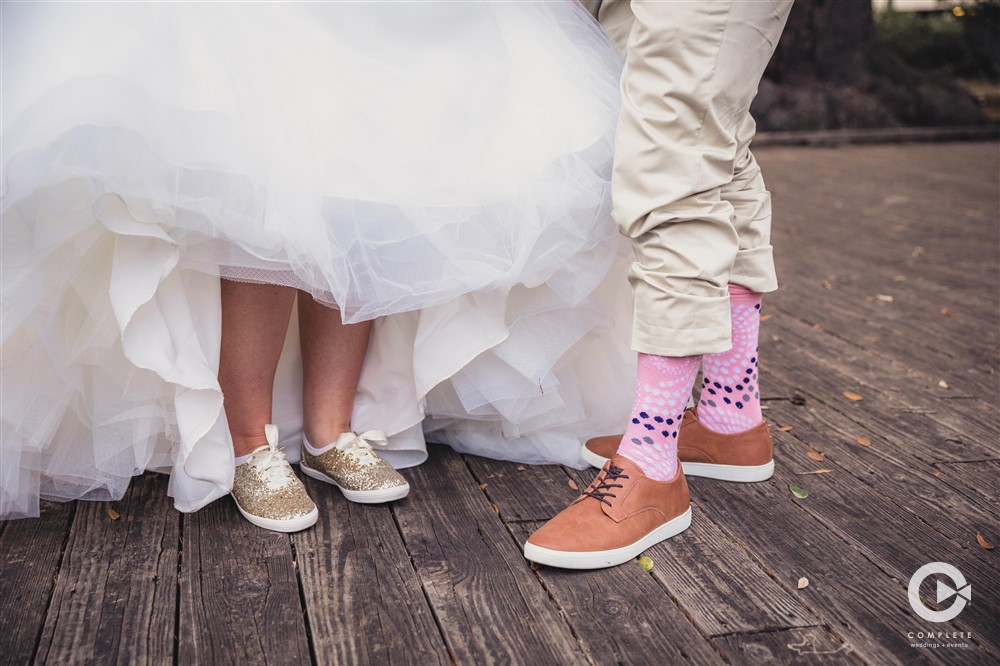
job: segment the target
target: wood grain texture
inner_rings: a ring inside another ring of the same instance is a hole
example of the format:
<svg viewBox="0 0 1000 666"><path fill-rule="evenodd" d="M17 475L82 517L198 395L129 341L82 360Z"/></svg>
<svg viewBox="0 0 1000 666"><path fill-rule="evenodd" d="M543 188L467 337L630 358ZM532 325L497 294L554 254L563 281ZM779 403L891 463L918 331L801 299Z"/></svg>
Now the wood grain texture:
<svg viewBox="0 0 1000 666"><path fill-rule="evenodd" d="M905 584L917 569L928 562L943 561L958 567L969 579L979 582L985 604L971 605L955 620L938 626L941 631L974 631L975 641L995 657L1000 656L1000 630L996 622L995 610L1000 596L995 590L1000 589L1000 567L994 554L969 545L975 540L975 526L959 522L966 520L975 521L975 517L954 518L945 508L929 503L922 511L918 506L908 511L892 499L892 492L882 484L860 479L832 459L823 462L836 471L829 474L813 476L808 482L794 474L788 461L780 455L776 460L776 478L781 483L797 483L811 494L797 504L846 541L850 548L874 563L882 571ZM969 513L960 507L956 514Z"/></svg>
<svg viewBox="0 0 1000 666"><path fill-rule="evenodd" d="M668 663L720 664L725 663L706 641L705 637L671 598L669 591L634 560L618 567L593 571L571 571L541 566L537 570L538 579L569 619L591 659L598 664L639 664ZM544 522L520 522L509 525L520 545ZM683 540L683 534L673 540Z"/></svg>
<svg viewBox="0 0 1000 666"><path fill-rule="evenodd" d="M919 393L927 388L925 384L911 386L908 392L902 393L887 385L892 379L881 380L882 375L873 370L869 376L860 376L849 369L850 357L839 357L823 348L824 338L816 338L813 343L814 352L792 343L790 333L761 341L762 388L764 397L776 397L765 382L771 374L784 379L794 395L836 406L846 419L853 422L873 438L898 443L897 454L911 456L926 463L941 461L956 461L992 457L985 443L996 434L996 425L964 419L964 429L951 419L946 413L952 406ZM865 399L853 403L843 396L843 391L854 391ZM785 331L795 327L791 322L781 322Z"/></svg>
<svg viewBox="0 0 1000 666"><path fill-rule="evenodd" d="M940 480L963 495L980 503L1000 511L1000 468L1000 460L984 460L975 462L943 463L937 466L940 472Z"/></svg>
<svg viewBox="0 0 1000 666"><path fill-rule="evenodd" d="M654 566L652 574L664 587L701 633L709 637L739 632L754 632L815 625L819 622L817 613L802 604L797 594L783 587L755 559L751 550L734 541L697 502L692 502L692 525L683 535L652 547L645 554L653 559ZM581 488L588 486L596 470L567 470ZM699 479L689 479L689 484L707 482Z"/></svg>
<svg viewBox="0 0 1000 666"><path fill-rule="evenodd" d="M595 663L721 663L718 654L706 643L703 633L671 599L671 594L655 576L651 576L636 563L632 562L619 567L595 571L564 571L548 567L537 567L537 577L547 592L569 618L575 634ZM490 500L497 505L508 529L521 548L532 532L580 494L569 487L570 477L557 466L527 466L469 456L464 456L477 481L487 484L484 491ZM525 515L538 515L541 519L525 520ZM580 478L579 488L589 484Z"/></svg>
<svg viewBox="0 0 1000 666"><path fill-rule="evenodd" d="M996 385L1000 298L996 288L1000 273L994 250L1000 240L996 192L997 156L974 145L955 145L946 150L912 146L817 151L814 156L824 162L824 178L801 168L801 156L787 150L767 151L759 155L775 197L775 246L782 287L773 301L795 306L796 314L807 315L837 336L865 348L872 336L879 336L878 347L915 368L948 361L959 373L984 390ZM893 303L866 300L878 294L893 295ZM994 389L989 398L995 406L1000 397ZM952 310L952 317L942 317L940 308Z"/></svg>
<svg viewBox="0 0 1000 666"><path fill-rule="evenodd" d="M835 664L855 664L863 661L850 644L837 636L828 627L804 627L776 631L733 634L712 639L712 643L734 664L787 664L791 665L812 664L820 665Z"/></svg>
<svg viewBox="0 0 1000 666"><path fill-rule="evenodd" d="M319 664L449 664L451 660L401 536L398 531L389 505L361 505L348 502L334 486L307 479L307 487L321 513L316 527L292 535L315 659Z"/></svg>
<svg viewBox="0 0 1000 666"><path fill-rule="evenodd" d="M71 663L131 664L171 663L174 655L175 608L179 514L173 511L166 493L167 478L161 475L147 475L135 479L121 502L82 502L78 505L36 656L38 663L66 664ZM108 508L112 507L119 517L114 520Z"/></svg>
<svg viewBox="0 0 1000 666"><path fill-rule="evenodd" d="M584 663L588 661L570 626L570 619L560 612L535 577L521 551L485 497L459 455L444 447L431 445L429 461L409 472L415 492L394 508L400 529L456 663L516 663L525 659L538 663Z"/></svg>
<svg viewBox="0 0 1000 666"><path fill-rule="evenodd" d="M905 581L892 577L863 555L854 546L799 506L779 475L771 483L747 484L691 483L692 493L702 511L722 526L733 540L752 550L763 566L789 591L795 590L798 579L805 576L811 582L807 588L796 591L801 602L816 611L824 623L850 643L861 659L876 664L908 664L918 660L934 663L946 663L945 659L933 650L911 648L903 630L916 624L906 596Z"/></svg>
<svg viewBox="0 0 1000 666"><path fill-rule="evenodd" d="M26 664L32 662L49 607L52 592L58 581L59 568L63 555L63 550L75 508L74 504L47 502L42 501L40 518L2 522L3 531L0 535L0 628L0 661L11 664Z"/></svg>
<svg viewBox="0 0 1000 666"><path fill-rule="evenodd" d="M777 372L791 380L802 375L804 362L818 378L808 384L816 396L843 404L842 387L849 388L866 395L866 404L853 405L854 412L871 415L892 423L905 435L922 445L930 431L936 432L938 441L931 452L922 452L932 460L963 460L996 457L997 451L993 443L1000 437L1000 409L981 399L980 393L961 393L952 385L956 380L954 370L928 363L913 367L880 355L877 344L872 350L860 350L844 344L840 339L825 332L812 330L797 317L782 317L780 336L765 337L763 346L766 353L767 370ZM1000 376L996 376L990 393L1000 393ZM946 388L939 385L942 380L950 385Z"/></svg>
<svg viewBox="0 0 1000 666"><path fill-rule="evenodd" d="M466 462L476 479L489 501L500 507L503 518L506 523L521 521L546 521L567 506L580 492L568 486L569 476L557 465L524 465L467 455Z"/></svg>
<svg viewBox="0 0 1000 666"><path fill-rule="evenodd" d="M178 663L301 664L311 662L299 589L289 535L256 528L241 516L231 498L226 496L194 514L184 515L179 600Z"/></svg>

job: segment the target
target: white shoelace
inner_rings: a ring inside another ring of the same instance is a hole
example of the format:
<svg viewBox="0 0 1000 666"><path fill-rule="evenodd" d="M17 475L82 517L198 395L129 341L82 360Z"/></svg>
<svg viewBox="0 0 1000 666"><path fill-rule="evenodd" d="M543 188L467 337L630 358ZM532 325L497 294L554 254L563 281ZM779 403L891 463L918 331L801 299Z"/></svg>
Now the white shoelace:
<svg viewBox="0 0 1000 666"><path fill-rule="evenodd" d="M267 450L262 448L255 452L248 462L257 471L261 474L270 489L277 489L283 487L295 479L294 474L283 450L277 447L278 439L278 431L276 425L268 424L265 428L265 434L268 444Z"/></svg>
<svg viewBox="0 0 1000 666"><path fill-rule="evenodd" d="M372 445L383 447L388 445L387 437L384 432L375 430L365 432L360 435L352 432L347 432L340 435L335 443L335 447L340 451L351 455L362 464L375 464L379 459Z"/></svg>

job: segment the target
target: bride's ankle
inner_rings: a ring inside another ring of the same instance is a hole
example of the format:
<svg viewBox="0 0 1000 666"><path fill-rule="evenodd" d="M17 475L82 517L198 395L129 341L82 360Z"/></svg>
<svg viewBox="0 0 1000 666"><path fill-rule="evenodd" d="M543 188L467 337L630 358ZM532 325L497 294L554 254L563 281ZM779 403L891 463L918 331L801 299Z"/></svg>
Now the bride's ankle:
<svg viewBox="0 0 1000 666"><path fill-rule="evenodd" d="M349 422L331 422L333 423L311 424L306 425L303 430L304 438L309 445L317 449L322 448L336 441L342 433L351 432L351 427Z"/></svg>
<svg viewBox="0 0 1000 666"><path fill-rule="evenodd" d="M268 444L266 437L263 431L259 434L249 435L244 435L232 434L234 456L237 458L248 455L258 448Z"/></svg>

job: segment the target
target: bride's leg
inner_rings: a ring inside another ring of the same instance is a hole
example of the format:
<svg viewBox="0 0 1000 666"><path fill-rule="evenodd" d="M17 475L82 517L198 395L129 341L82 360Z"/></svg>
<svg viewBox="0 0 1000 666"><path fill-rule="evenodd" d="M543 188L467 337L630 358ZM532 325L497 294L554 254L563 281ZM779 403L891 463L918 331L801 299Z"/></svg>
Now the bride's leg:
<svg viewBox="0 0 1000 666"><path fill-rule="evenodd" d="M303 366L303 393L304 431L307 441L316 446L321 447L335 441L342 433L350 431L351 416L372 326L371 321L348 325L342 322L339 311L317 302L307 293L299 291L298 310Z"/></svg>
<svg viewBox="0 0 1000 666"><path fill-rule="evenodd" d="M267 444L264 425L271 423L273 381L286 334L296 289L289 287L222 280L221 287L222 309L222 335L219 380L223 392L225 410L237 457L248 454L258 447Z"/></svg>

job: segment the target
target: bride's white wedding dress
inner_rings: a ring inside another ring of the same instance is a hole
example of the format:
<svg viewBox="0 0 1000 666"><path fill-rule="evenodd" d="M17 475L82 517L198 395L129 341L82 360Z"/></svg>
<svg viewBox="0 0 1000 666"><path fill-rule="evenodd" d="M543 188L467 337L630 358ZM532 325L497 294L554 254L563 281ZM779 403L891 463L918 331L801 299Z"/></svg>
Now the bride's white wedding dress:
<svg viewBox="0 0 1000 666"><path fill-rule="evenodd" d="M0 448L0 516L38 515L38 499L120 498L133 475L148 469L171 471L170 491L180 511L193 511L230 491L234 463L217 376L220 329L219 277L296 286L341 309L348 322L377 318L354 415L356 429L383 429L391 435L387 459L400 467L425 459L424 435L466 451L507 459L577 463L580 439L617 428L630 409L629 295L622 252L610 214L609 177L618 99L619 59L589 15L575 3L412 3L319 4L221 3L5 3L2 12L2 433ZM293 458L301 435L300 360L294 318L276 382L274 419Z"/></svg>

